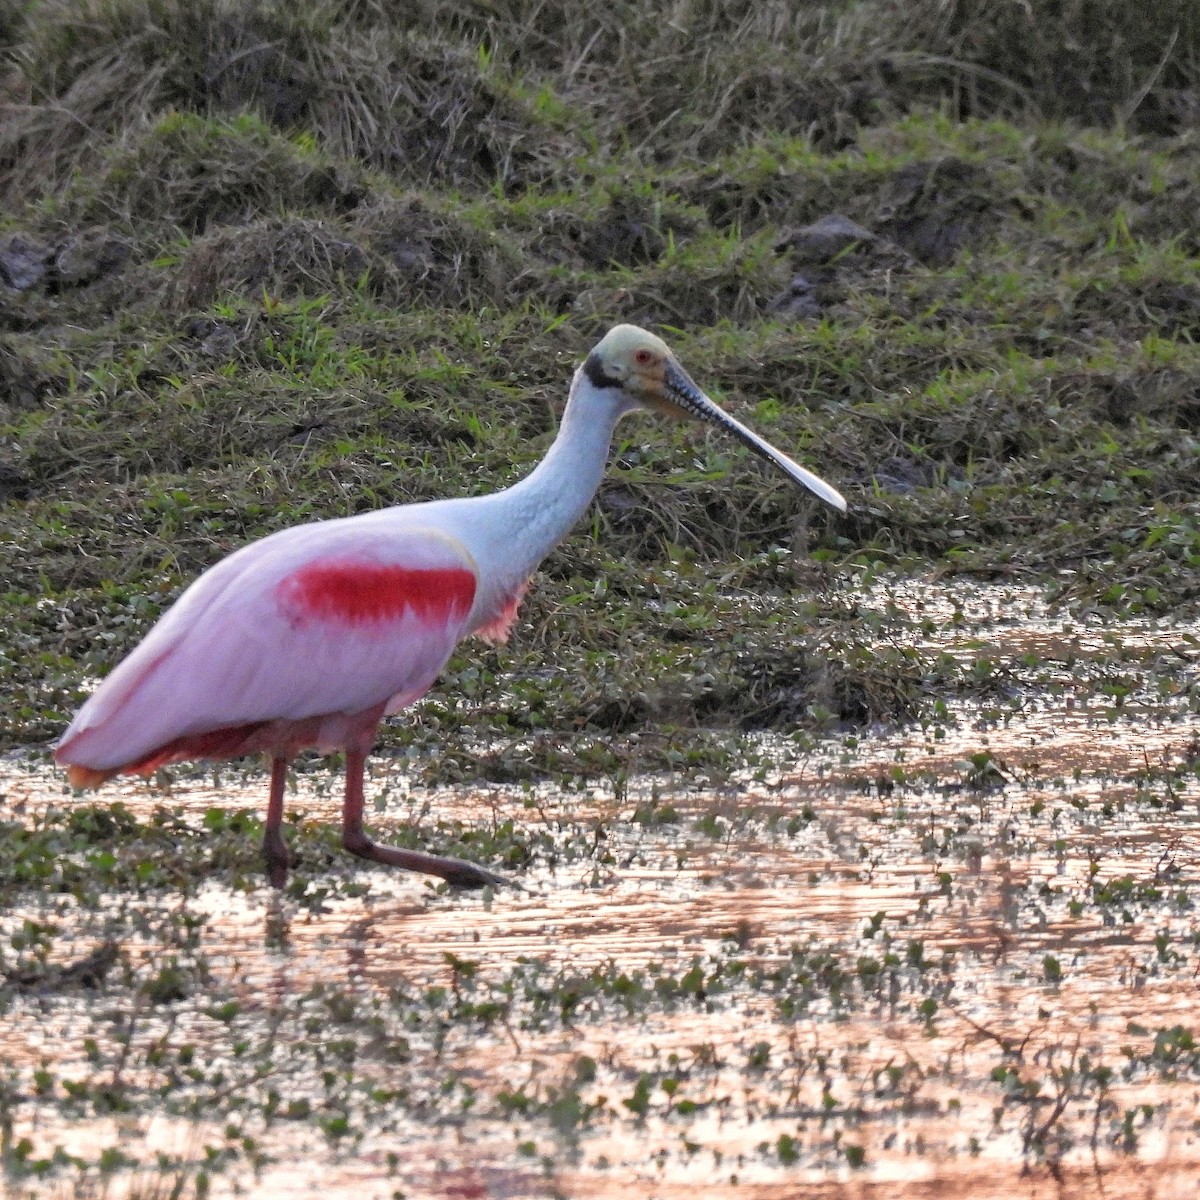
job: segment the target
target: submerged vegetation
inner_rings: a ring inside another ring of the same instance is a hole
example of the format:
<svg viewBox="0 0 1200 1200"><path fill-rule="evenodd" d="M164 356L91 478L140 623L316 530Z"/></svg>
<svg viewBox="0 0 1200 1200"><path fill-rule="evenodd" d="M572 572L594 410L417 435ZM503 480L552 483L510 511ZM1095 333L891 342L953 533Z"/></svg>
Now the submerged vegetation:
<svg viewBox="0 0 1200 1200"><path fill-rule="evenodd" d="M46 746L82 697L197 573L246 541L294 523L511 484L545 452L574 365L615 321L660 330L701 387L848 495L846 517L797 492L717 433L634 418L619 426L609 474L586 520L544 564L507 647L464 646L417 714L385 725L377 805L407 823L390 837L482 860L581 906L571 945L539 933L513 955L498 931L522 916L511 897L459 903L345 860L321 820L325 774L296 780L298 874L285 897L257 908L259 821L222 796L188 811L213 768L181 768L94 804L25 801L19 774L0 777L0 1009L69 1049L0 1069L0 1155L7 1184L202 1196L226 1177L354 1151L412 1196L429 1144L459 1163L452 1133L475 1122L512 1195L597 1195L626 1133L663 1149L629 1169L643 1183L679 1161L711 1182L864 1177L897 1145L924 1163L923 1114L951 1121L938 1144L973 1195L1008 1161L1061 1181L1191 1128L1200 1065L1186 993L1195 970L1197 745L1181 724L1200 707L1194 668L1200 596L1200 14L1190 1L894 0L579 6L557 1L0 0L0 750ZM658 908L647 945L592 950L593 908L625 871L703 909L681 940ZM1076 759L1044 763L987 742L1040 710L1096 720ZM974 584L1004 584L1062 624L1027 641L984 631L969 602ZM118 1138L68 1150L70 1131L158 1114L206 1141L140 1157ZM901 726L940 748L959 718L959 758L926 766L870 752L870 737ZM311 947L333 912L349 950L288 989L295 942ZM368 979L364 932L397 911L395 962ZM1096 730L1121 729L1150 748L1106 766ZM466 781L494 808L456 807L433 785ZM465 1165L440 1194L488 1194ZM1078 1001L1092 965L1121 976ZM733 1128L752 1131L726 1160L716 1148ZM903 580L937 580L915 606ZM250 983L229 965L259 954Z"/></svg>

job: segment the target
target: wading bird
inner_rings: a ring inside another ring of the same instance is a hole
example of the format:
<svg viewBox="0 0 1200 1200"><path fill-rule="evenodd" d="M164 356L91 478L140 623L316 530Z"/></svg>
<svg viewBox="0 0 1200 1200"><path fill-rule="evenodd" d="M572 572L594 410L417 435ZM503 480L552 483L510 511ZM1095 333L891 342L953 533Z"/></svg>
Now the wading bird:
<svg viewBox="0 0 1200 1200"><path fill-rule="evenodd" d="M843 512L847 504L838 491L784 455L719 408L694 383L661 339L635 326L618 325L601 340L575 373L557 437L542 462L522 481L493 495L415 503L283 530L238 550L201 575L82 706L54 752L75 788L91 788L120 773L148 773L173 762L267 753L273 762L263 848L270 882L283 886L290 861L281 828L288 763L300 750L345 751L343 845L357 856L476 887L504 882L476 864L377 844L363 830L364 765L383 717L413 703L431 687L458 642L471 633L495 641L505 639L533 571L580 518L600 484L616 422L635 409L704 420L728 431L791 478Z"/></svg>

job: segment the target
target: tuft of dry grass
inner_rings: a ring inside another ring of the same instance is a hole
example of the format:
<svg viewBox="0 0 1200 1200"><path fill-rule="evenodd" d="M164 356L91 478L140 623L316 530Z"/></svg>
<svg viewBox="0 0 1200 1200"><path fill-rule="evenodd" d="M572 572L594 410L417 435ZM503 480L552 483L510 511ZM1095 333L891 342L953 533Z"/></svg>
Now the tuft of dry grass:
<svg viewBox="0 0 1200 1200"><path fill-rule="evenodd" d="M1 53L5 119L0 125L0 197L8 202L56 193L116 135L154 123L173 111L218 117L254 111L273 129L306 129L327 152L409 181L516 190L563 182L573 169L628 154L664 167L728 152L769 132L783 132L830 151L854 144L861 130L928 104L941 105L953 118L1018 116L1172 134L1196 123L1200 57L1200 15L1190 0L1124 6L1089 0L1032 6L1020 0L880 0L799 6L680 0L668 13L627 0L585 12L560 0L465 6L432 2L416 6L312 0L304 4L207 0L49 0L14 13Z"/></svg>

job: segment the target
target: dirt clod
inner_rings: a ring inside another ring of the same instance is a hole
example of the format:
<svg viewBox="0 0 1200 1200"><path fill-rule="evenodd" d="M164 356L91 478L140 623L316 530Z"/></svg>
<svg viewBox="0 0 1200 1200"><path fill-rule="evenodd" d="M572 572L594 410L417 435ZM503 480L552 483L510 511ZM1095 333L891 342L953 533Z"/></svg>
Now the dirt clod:
<svg viewBox="0 0 1200 1200"><path fill-rule="evenodd" d="M45 244L22 233L9 233L0 239L0 282L16 291L25 291L38 285L46 275L53 257L53 250Z"/></svg>

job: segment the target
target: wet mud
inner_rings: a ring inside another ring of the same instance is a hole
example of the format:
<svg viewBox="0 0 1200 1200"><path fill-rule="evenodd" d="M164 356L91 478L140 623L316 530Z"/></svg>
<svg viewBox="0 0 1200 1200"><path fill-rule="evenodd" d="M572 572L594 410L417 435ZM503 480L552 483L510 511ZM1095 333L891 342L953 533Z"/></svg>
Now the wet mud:
<svg viewBox="0 0 1200 1200"><path fill-rule="evenodd" d="M209 879L186 891L112 892L93 901L26 889L4 908L2 1059L10 1194L556 1197L1139 1197L1193 1196L1200 1173L1200 919L1200 781L1193 693L1171 664L1196 661L1196 627L1148 621L1093 625L1048 613L1035 594L986 587L952 599L936 583L889 596L924 621L913 642L967 660L1009 664L995 701L954 707L915 727L752 739L743 776L717 789L679 776L568 790L550 786L417 789L396 763L375 764L379 829L414 821L512 822L542 849L495 894L453 893L383 869L360 868L333 887L316 874L281 896L257 879ZM221 783L123 784L112 792L140 820L164 806L198 824L215 808L256 805L263 779L226 774ZM29 757L6 760L0 778L4 822L19 824L74 802L53 772ZM302 776L289 804L308 818L337 819L337 795L322 772ZM89 987L52 973L111 943L119 960Z"/></svg>

